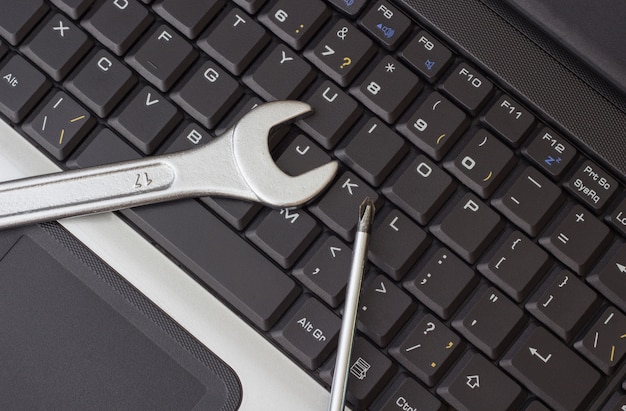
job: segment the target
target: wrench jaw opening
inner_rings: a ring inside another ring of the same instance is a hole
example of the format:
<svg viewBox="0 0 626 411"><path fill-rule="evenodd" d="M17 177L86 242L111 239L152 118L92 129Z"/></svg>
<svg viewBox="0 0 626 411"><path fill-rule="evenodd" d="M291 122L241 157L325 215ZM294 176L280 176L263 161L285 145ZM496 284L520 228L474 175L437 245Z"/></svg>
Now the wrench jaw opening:
<svg viewBox="0 0 626 411"><path fill-rule="evenodd" d="M261 202L272 207L292 207L302 205L310 201L323 191L336 175L338 168L338 163L333 161L297 176L291 176L283 172L275 163L271 156L268 145L269 135L273 127L293 121L312 112L311 106L305 103L294 101L277 101L261 105L244 116L235 126L233 130L233 152L237 166L242 177Z"/></svg>

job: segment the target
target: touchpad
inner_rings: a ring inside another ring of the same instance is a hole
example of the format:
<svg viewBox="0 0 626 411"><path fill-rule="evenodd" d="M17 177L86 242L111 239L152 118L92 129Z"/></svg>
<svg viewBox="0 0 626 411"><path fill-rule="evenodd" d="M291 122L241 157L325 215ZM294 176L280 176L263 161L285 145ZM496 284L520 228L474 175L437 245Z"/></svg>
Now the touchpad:
<svg viewBox="0 0 626 411"><path fill-rule="evenodd" d="M30 237L22 236L0 261L0 409L146 409L157 410L222 409L230 394L228 385L215 373L196 360L174 340L165 335L144 316L124 305L124 299L110 288L99 289L100 279L91 274L97 281L85 282L77 277L75 268L68 268Z"/></svg>

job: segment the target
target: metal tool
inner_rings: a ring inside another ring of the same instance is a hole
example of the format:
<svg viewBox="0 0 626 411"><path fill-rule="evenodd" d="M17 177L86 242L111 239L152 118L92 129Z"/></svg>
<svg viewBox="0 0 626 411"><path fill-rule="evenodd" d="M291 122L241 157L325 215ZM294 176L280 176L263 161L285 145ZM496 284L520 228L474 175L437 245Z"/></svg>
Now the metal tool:
<svg viewBox="0 0 626 411"><path fill-rule="evenodd" d="M338 168L337 162L331 162L298 176L289 176L277 167L269 153L268 140L271 129L278 125L298 118L312 111L308 104L294 101L279 101L261 105L247 114L225 133L203 146L167 155L148 157L139 160L57 173L7 182L0 185L0 229L15 226L87 214L98 213L182 198L212 195L259 202L274 207L288 207L300 205L309 201L322 191L333 178Z"/></svg>
<svg viewBox="0 0 626 411"><path fill-rule="evenodd" d="M368 242L375 211L375 206L371 199L365 198L359 209L359 220L355 240L349 280L347 288L342 323L340 332L330 397L329 411L344 411L350 360L354 338L354 334L363 273L367 259Z"/></svg>

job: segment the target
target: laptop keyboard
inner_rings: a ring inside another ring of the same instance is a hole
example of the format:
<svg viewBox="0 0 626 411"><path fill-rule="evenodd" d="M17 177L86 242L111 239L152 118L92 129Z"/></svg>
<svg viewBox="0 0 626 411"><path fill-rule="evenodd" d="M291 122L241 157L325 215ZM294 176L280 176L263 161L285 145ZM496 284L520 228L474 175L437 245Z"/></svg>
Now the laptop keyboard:
<svg viewBox="0 0 626 411"><path fill-rule="evenodd" d="M388 410L499 409L622 409L626 407L624 355L626 351L626 193L619 181L545 122L456 51L413 21L399 6L388 1L192 0L31 0L15 2L4 0L0 24L0 114L63 168L78 168L182 150L206 143L264 100L299 99L312 104L316 114L275 132L269 141L278 165L295 175L336 158L343 163L336 180L316 202L301 209L270 210L257 204L216 198L180 201L123 211L121 215L326 387L330 385L358 207L366 195L374 199L378 209L369 252L369 270L364 280L347 397L354 409Z"/></svg>

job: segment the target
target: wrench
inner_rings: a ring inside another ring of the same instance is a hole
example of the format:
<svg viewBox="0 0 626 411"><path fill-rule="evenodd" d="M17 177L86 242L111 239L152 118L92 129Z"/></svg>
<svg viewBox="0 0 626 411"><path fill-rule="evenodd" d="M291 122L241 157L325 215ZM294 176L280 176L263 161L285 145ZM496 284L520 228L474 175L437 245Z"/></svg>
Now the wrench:
<svg viewBox="0 0 626 411"><path fill-rule="evenodd" d="M297 119L313 110L308 104L295 101L277 101L258 106L220 136L203 146L171 154L148 157L136 160L21 179L0 184L0 229L16 226L87 214L92 214L183 198L213 195L258 202L277 208L297 206L309 201L322 191L333 178L338 168L338 163L333 161L298 176L289 176L277 167L270 155L267 141L272 128L283 123Z"/></svg>

